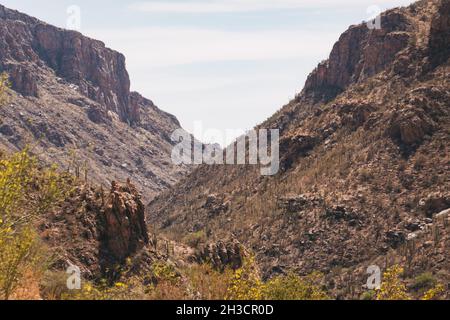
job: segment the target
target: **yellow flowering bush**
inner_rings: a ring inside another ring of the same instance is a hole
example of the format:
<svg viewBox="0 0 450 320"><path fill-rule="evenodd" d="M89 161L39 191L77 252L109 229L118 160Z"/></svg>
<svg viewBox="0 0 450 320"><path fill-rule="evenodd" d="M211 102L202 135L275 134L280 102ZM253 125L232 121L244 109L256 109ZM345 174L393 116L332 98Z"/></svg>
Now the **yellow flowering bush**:
<svg viewBox="0 0 450 320"><path fill-rule="evenodd" d="M151 270L153 275L159 283L161 281L166 281L172 283L170 284L175 284L179 282L180 278L180 276L177 272L173 266L167 263L159 262L157 262L152 265Z"/></svg>
<svg viewBox="0 0 450 320"><path fill-rule="evenodd" d="M422 300L433 300L437 299L440 295L444 293L445 289L443 285L441 284L437 284L435 287L427 291L422 298Z"/></svg>
<svg viewBox="0 0 450 320"><path fill-rule="evenodd" d="M323 289L321 283L324 276L320 273L316 272L304 277L301 277L293 273L287 274L289 275L276 277L266 283L263 288L263 298L266 300L324 300L329 299L328 295Z"/></svg>
<svg viewBox="0 0 450 320"><path fill-rule="evenodd" d="M400 278L404 271L404 270L400 265L395 265L388 269L387 269L383 276L383 281L379 290L377 294L377 300L411 300L407 292L406 286Z"/></svg>
<svg viewBox="0 0 450 320"><path fill-rule="evenodd" d="M404 271L402 267L398 265L394 265L385 272L383 277L383 281L380 288L377 293L376 300L410 300L414 298L408 294L406 286L400 278ZM423 295L422 300L430 300L437 299L445 291L443 284L437 284L435 287L429 290Z"/></svg>
<svg viewBox="0 0 450 320"><path fill-rule="evenodd" d="M137 297L133 295L132 290L132 286L126 284L121 282L114 283L112 286L108 285L106 281L102 281L101 283L97 285L87 282L82 285L81 289L77 290L71 290L67 292L62 295L61 299L66 300L84 300L82 301L91 300L120 300L137 299Z"/></svg>
<svg viewBox="0 0 450 320"><path fill-rule="evenodd" d="M235 271L229 285L226 297L227 300L322 300L329 299L328 295L322 287L321 283L323 278L322 274L316 272L304 277L301 277L292 273L286 275L276 277L264 283L261 279L253 257L246 260L242 268Z"/></svg>
<svg viewBox="0 0 450 320"><path fill-rule="evenodd" d="M260 278L259 273L256 266L254 257L250 257L245 260L242 267L236 270L232 276L227 292L226 296L226 300L262 300L263 296L263 290L264 288L263 283Z"/></svg>
<svg viewBox="0 0 450 320"><path fill-rule="evenodd" d="M56 167L39 170L36 159L28 154L28 149L6 157L0 157L0 298L9 299L21 281L22 277L28 272L38 274L45 268L47 260L47 254L34 230L33 219L43 213L60 200L64 198L71 188L66 178L56 172Z"/></svg>

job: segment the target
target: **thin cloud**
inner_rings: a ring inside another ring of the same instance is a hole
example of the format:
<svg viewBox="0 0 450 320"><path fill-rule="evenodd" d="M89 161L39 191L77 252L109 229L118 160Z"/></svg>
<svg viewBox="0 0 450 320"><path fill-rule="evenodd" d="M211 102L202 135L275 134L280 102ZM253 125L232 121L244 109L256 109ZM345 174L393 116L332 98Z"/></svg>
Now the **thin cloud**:
<svg viewBox="0 0 450 320"><path fill-rule="evenodd" d="M313 33L303 30L243 31L228 31L194 28L168 28L148 27L123 30L104 29L100 30L89 30L88 35L104 40L109 46L126 54L128 62L142 66L153 67L159 67L197 63L202 63L222 61L255 61L279 59L303 58L308 59L321 57L325 58L339 32L317 32Z"/></svg>
<svg viewBox="0 0 450 320"><path fill-rule="evenodd" d="M327 8L331 9L346 6L368 6L373 5L386 6L405 5L411 2L407 0L400 0L396 1L388 0L344 0L340 1L332 0L316 0L312 1L308 0L212 0L208 1L202 0L183 1L179 0L173 1L141 1L133 3L129 6L131 10L150 13L187 13L196 14L219 13L226 13L249 12L259 11L282 10L294 9L317 8Z"/></svg>

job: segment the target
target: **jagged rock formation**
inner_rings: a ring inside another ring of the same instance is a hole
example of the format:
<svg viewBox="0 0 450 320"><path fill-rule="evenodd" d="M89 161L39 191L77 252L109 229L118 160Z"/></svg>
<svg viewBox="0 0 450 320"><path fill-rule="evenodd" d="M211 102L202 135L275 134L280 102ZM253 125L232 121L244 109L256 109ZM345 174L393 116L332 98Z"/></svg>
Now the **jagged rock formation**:
<svg viewBox="0 0 450 320"><path fill-rule="evenodd" d="M85 185L78 187L69 198L62 203L55 211L49 214L39 227L42 238L56 251L58 260L54 266L63 270L71 265L78 266L86 279L97 280L105 276L111 276L109 272L124 264L126 260L144 252L156 258L156 253L149 249L149 239L144 214L144 206L134 186L129 182L125 185L118 185L114 183L109 191Z"/></svg>
<svg viewBox="0 0 450 320"><path fill-rule="evenodd" d="M450 98L449 24L450 6L448 0L417 1L407 8L393 9L381 15L382 30L369 30L365 24L350 27L335 45L329 59L318 66L309 77L303 90L298 97L257 128L280 128L280 172L275 177L261 177L258 166L201 166L171 190L163 193L150 203L148 213L150 222L157 225L163 234L179 239L187 233L201 231L218 240L232 235L255 254L265 278L292 270L302 275L321 270L326 276L328 289L340 298L359 298L367 278L366 270L369 265L377 264L382 268L396 262L406 267L408 280L426 271L433 273L444 285L450 283L449 230L448 215L436 221L440 211L448 209ZM210 195L218 195L219 203L229 203L227 210L211 214L217 206L204 206ZM423 229L423 237L417 240L410 234ZM434 227L439 232L430 232Z"/></svg>
<svg viewBox="0 0 450 320"><path fill-rule="evenodd" d="M89 168L88 178L106 186L113 180L124 181L129 177L138 182L138 187L146 199L150 199L153 195L177 181L187 171L187 167L176 167L171 164L170 156L173 143L170 138L173 131L181 127L175 117L160 110L149 100L134 92L130 92L130 81L125 65L125 56L106 47L102 42L88 38L77 32L61 29L0 5L0 72L8 72L12 86L8 105L2 107L0 115L0 148L16 150L28 144L35 146L34 150L45 161L56 162L64 168L83 173L85 168Z"/></svg>
<svg viewBox="0 0 450 320"><path fill-rule="evenodd" d="M110 195L106 202L106 207L104 211L104 234L102 237L105 241L104 245L105 255L110 257L118 261L122 261L149 243L149 238L148 236L144 213L145 208L134 186L129 182L124 186L119 186L113 181Z"/></svg>
<svg viewBox="0 0 450 320"><path fill-rule="evenodd" d="M53 259L49 270L66 272L67 268L75 266L79 268L84 281L102 282L106 280L112 283L116 281L125 281L136 276L144 283L155 281L152 269L155 264L172 265L176 268L181 267L187 267L197 262L194 258L193 250L185 246L170 242L165 239L149 233L145 215L145 207L141 200L141 196L130 181L125 184L118 184L113 182L110 190L88 185L80 185L54 210L46 214L39 220L38 229L41 237L45 243L53 251Z"/></svg>
<svg viewBox="0 0 450 320"><path fill-rule="evenodd" d="M216 243L210 243L205 245L198 249L195 253L193 257L193 261L200 264L207 263L217 270L223 271L228 268L235 270L239 268L243 265L245 257L248 257L248 254L240 243L236 241L219 241Z"/></svg>

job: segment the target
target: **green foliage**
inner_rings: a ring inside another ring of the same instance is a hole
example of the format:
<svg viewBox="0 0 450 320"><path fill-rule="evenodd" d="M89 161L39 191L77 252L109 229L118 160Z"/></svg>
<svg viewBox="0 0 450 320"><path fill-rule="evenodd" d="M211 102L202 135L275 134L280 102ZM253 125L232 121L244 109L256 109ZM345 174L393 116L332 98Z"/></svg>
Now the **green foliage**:
<svg viewBox="0 0 450 320"><path fill-rule="evenodd" d="M398 265L394 265L394 266L390 268L384 273L383 280L381 287L377 295L377 300L411 300L407 293L406 286L400 278L404 271L404 269Z"/></svg>
<svg viewBox="0 0 450 320"><path fill-rule="evenodd" d="M227 292L226 296L226 300L262 300L263 296L263 283L260 278L259 273L256 266L254 257L250 257L245 260L243 266L235 271L230 282Z"/></svg>
<svg viewBox="0 0 450 320"><path fill-rule="evenodd" d="M378 293L374 290L370 290L365 292L361 295L360 300L376 300L377 294Z"/></svg>
<svg viewBox="0 0 450 320"><path fill-rule="evenodd" d="M7 157L0 158L0 296L8 300L17 288L26 273L40 274L46 266L48 259L48 255L41 243L38 236L34 230L34 219L64 198L71 188L66 178L59 175L54 167L47 169L39 169L35 158L29 155L28 149Z"/></svg>
<svg viewBox="0 0 450 320"><path fill-rule="evenodd" d="M27 227L19 230L11 230L0 237L0 297L8 300L20 283L21 280L27 272L31 271L36 274L42 272L46 265L47 260L47 256L41 245L35 232L31 228Z"/></svg>
<svg viewBox="0 0 450 320"><path fill-rule="evenodd" d="M434 300L438 299L440 295L442 295L445 291L445 289L443 285L441 284L437 284L435 287L427 291L422 298L422 300Z"/></svg>
<svg viewBox="0 0 450 320"><path fill-rule="evenodd" d="M292 273L285 276L279 276L267 282L263 288L263 298L267 300L324 300L329 299L321 284L323 278L322 274L316 272L304 277L301 277Z"/></svg>
<svg viewBox="0 0 450 320"><path fill-rule="evenodd" d="M16 213L16 209L23 204L24 196L31 181L33 176L32 170L36 162L28 155L27 150L12 156L6 159L0 159L0 235L3 230L11 228L16 223L19 218Z"/></svg>
<svg viewBox="0 0 450 320"><path fill-rule="evenodd" d="M431 272L427 272L418 276L414 279L414 283L412 284L412 288L415 290L431 289L431 288L436 286L437 285L437 281Z"/></svg>
<svg viewBox="0 0 450 320"><path fill-rule="evenodd" d="M384 274L383 281L380 289L377 294L377 300L411 300L412 298L407 292L406 287L404 283L400 278L404 271L402 267L398 265L394 265L394 266L388 269ZM416 278L416 284L419 283L422 285L433 285L434 287L430 289L422 296L421 300L429 300L438 299L440 295L444 293L444 286L436 281L431 279L430 274L422 274Z"/></svg>
<svg viewBox="0 0 450 320"><path fill-rule="evenodd" d="M254 258L247 259L242 267L234 272L227 291L226 299L229 300L322 300L329 299L321 284L323 278L322 274L316 272L304 277L291 273L285 276L278 276L264 283L260 278L258 270L255 264Z"/></svg>
<svg viewBox="0 0 450 320"><path fill-rule="evenodd" d="M131 286L121 282L118 282L111 286L107 285L107 281L103 281L101 284L95 285L89 282L83 283L81 290L72 290L67 293L63 293L61 297L62 300L122 300L138 299L138 297L132 295Z"/></svg>
<svg viewBox="0 0 450 320"><path fill-rule="evenodd" d="M174 266L170 264L161 262L157 262L152 265L151 271L157 282L162 281L166 281L172 283L170 284L175 284L179 282L180 278L180 277L179 273L175 270Z"/></svg>

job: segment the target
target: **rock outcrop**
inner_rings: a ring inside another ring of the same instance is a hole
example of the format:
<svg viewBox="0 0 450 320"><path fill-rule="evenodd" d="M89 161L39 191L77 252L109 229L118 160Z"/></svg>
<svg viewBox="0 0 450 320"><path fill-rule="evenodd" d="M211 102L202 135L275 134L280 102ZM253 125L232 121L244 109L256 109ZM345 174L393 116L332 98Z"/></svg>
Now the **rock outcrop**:
<svg viewBox="0 0 450 320"><path fill-rule="evenodd" d="M125 65L125 57L121 54L105 47L104 43L85 37L78 32L60 29L15 11L0 6L0 28L3 40L0 45L0 54L3 69L11 74L12 81L15 89L24 95L31 95L36 96L36 90L30 90L30 87L36 87L36 81L32 79L30 70L18 70L4 62L11 60L21 63L25 62L34 64L38 66L46 65L55 71L56 75L77 86L78 92L103 105L108 109L118 114L121 119L133 123L138 121L139 116L129 103L130 95L130 81Z"/></svg>
<svg viewBox="0 0 450 320"><path fill-rule="evenodd" d="M214 268L219 271L223 271L228 268L235 270L239 268L243 265L245 257L248 257L248 254L240 243L236 241L219 241L216 243L210 243L205 245L196 252L194 256L194 261L198 263L209 263Z"/></svg>
<svg viewBox="0 0 450 320"><path fill-rule="evenodd" d="M39 227L42 237L50 247L55 248L58 259L55 264L55 268L64 270L71 265L79 267L85 279L97 280L103 277L113 277L115 272L120 266L124 266L127 258L132 258L137 255L142 255L144 251L149 251L148 245L149 239L144 214L144 206L134 185L129 182L124 185L114 183L110 191L106 191L86 185L78 187L68 199L54 212L49 214Z"/></svg>
<svg viewBox="0 0 450 320"><path fill-rule="evenodd" d="M117 261L123 262L126 258L135 253L149 243L149 239L145 219L145 208L135 187L129 182L124 186L118 186L114 181L110 193L107 199L103 212L104 218L104 225L102 239L104 239L103 247L105 251L104 256L110 257Z"/></svg>
<svg viewBox="0 0 450 320"><path fill-rule="evenodd" d="M449 59L450 55L450 1L442 0L442 2L438 9L437 14L433 19L431 25L430 37L429 42L429 47L432 66L436 66L444 62Z"/></svg>
<svg viewBox="0 0 450 320"><path fill-rule="evenodd" d="M307 79L303 92L303 96L310 97L317 101L322 100L328 101L334 98L351 84L363 81L368 78L385 69L394 60L397 53L406 48L410 40L410 23L406 16L395 10L386 13L381 16L382 25L381 29L369 29L365 24L353 26L342 35L337 43L335 44L328 60L321 63Z"/></svg>
<svg viewBox="0 0 450 320"><path fill-rule="evenodd" d="M432 133L435 127L433 120L428 115L418 108L403 106L393 114L388 129L388 133L390 137L399 143L411 146L412 145L416 145L421 143L426 135Z"/></svg>

